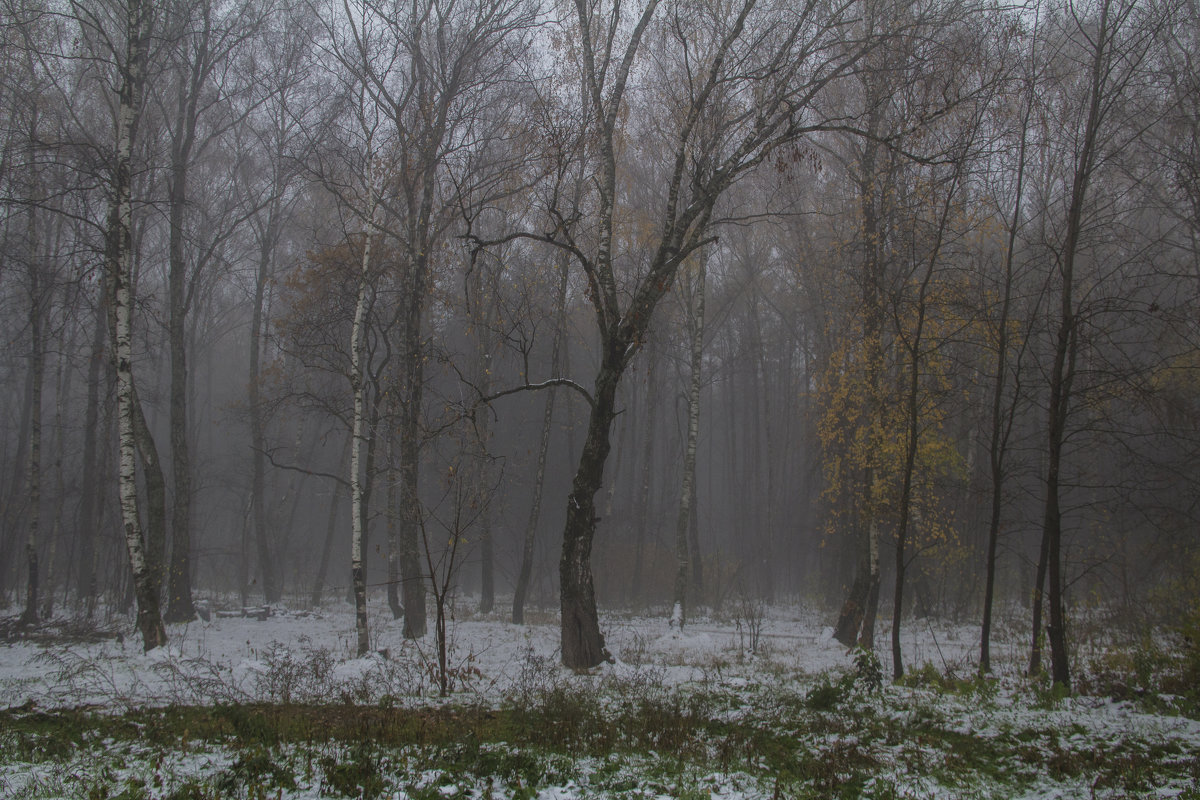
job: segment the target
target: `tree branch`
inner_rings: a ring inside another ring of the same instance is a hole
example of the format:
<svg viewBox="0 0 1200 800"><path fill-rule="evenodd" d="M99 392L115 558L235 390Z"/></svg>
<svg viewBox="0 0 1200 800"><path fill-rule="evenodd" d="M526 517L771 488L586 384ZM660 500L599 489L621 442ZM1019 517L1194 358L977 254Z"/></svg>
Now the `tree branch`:
<svg viewBox="0 0 1200 800"><path fill-rule="evenodd" d="M486 396L481 396L476 405L486 404L503 397L525 391L534 391L558 387L560 386L572 389L582 395L591 407L595 408L595 400L587 389L578 383L568 378L551 378L535 384L528 383L496 392Z"/></svg>
<svg viewBox="0 0 1200 800"><path fill-rule="evenodd" d="M286 470L294 471L308 476L328 478L334 481L344 487L349 487L349 482L345 479L337 475L325 472L307 469L296 465L282 463L277 461L270 450L251 447L252 449L262 454L266 457L273 467Z"/></svg>

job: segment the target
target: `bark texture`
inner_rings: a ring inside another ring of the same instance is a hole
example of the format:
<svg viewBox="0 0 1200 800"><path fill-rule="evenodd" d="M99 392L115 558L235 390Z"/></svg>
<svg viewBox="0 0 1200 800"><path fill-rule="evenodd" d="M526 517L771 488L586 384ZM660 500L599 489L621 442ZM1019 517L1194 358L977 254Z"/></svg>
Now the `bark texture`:
<svg viewBox="0 0 1200 800"><path fill-rule="evenodd" d="M131 567L139 630L146 651L167 643L159 605L160 576L155 562L152 543L148 554L139 517L136 468L136 458L140 444L145 456L144 422L136 393L133 370L133 295L131 283L133 262L132 209L132 150L142 104L147 52L154 11L152 4L143 0L129 0L127 7L125 52L120 71L116 127L116 142L107 238L106 271L112 314L113 353L117 380L119 447L119 494L125 541Z"/></svg>

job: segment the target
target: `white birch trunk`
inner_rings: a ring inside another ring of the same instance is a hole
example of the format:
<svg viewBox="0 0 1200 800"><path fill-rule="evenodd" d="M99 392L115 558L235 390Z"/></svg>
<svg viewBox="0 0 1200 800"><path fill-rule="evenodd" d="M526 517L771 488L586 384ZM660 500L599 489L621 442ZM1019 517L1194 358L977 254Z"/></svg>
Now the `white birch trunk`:
<svg viewBox="0 0 1200 800"><path fill-rule="evenodd" d="M360 657L370 649L366 608L366 584L363 560L363 543L366 523L363 502L364 488L360 474L363 457L363 449L366 444L365 395L367 382L365 378L365 332L369 276L375 209L372 169L368 166L368 221L364 229L364 239L360 273L358 279L354 319L351 334L351 383L353 395L353 407L351 449L349 472L352 520L351 566L356 612L357 652ZM368 161L371 156L368 146Z"/></svg>
<svg viewBox="0 0 1200 800"><path fill-rule="evenodd" d="M138 607L138 624L146 651L167 643L159 609L157 577L149 565L139 517L136 472L135 389L132 365L132 266L133 262L131 166L134 134L140 109L146 41L152 11L139 0L130 0L128 7L126 55L120 91L116 131L116 159L113 180L113 200L110 210L107 266L114 326L114 357L116 364L119 444L119 497L125 540L134 581Z"/></svg>

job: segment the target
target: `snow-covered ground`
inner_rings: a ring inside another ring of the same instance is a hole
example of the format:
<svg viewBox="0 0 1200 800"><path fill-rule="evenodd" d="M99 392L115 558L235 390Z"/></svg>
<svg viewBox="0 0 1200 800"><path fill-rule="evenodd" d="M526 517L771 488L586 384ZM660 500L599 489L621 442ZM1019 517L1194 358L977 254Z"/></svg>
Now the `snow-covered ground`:
<svg viewBox="0 0 1200 800"><path fill-rule="evenodd" d="M879 773L857 777L858 796L1009 797L980 775L975 786L947 783L942 766L954 754L949 739L1007 743L1014 752L997 770L1021 773L1013 784L1023 797L1200 797L1200 723L1183 717L1144 713L1132 705L1103 698L1075 697L1036 703L1019 674L1026 653L1019 624L999 627L992 657L1001 678L986 694L888 686L873 699L840 706L829 714L870 713L875 725L905 731L936 730L941 738L892 741L886 734L868 741L853 726L791 731L787 705L855 670L854 656L833 639L828 615L801 607L741 607L722 617L696 619L680 632L663 617L604 616L602 624L614 662L579 676L559 666L557 624L551 612L530 613L531 624L512 626L497 613L482 619L461 602L450 630L449 667L452 697L438 699L434 635L408 642L382 604L369 615L373 650L365 657L356 656L352 609L347 604L315 611L277 609L267 618L213 616L210 621L168 627L169 645L145 654L127 624L123 638L92 642L26 641L0 645L0 708L23 711L86 708L117 712L153 706L262 702L341 703L393 707L427 707L446 704L498 707L557 685L619 697L622 692L703 691L733 699L720 712L735 722L753 719L805 742L812 754L830 753L831 763L851 750ZM610 763L587 756L554 773L530 795L541 800L604 797L670 797L753 798L779 796L764 771L690 768L666 783L656 777L654 752ZM916 619L903 632L904 658L910 670L930 663L937 673L971 678L978 645L976 627ZM1084 767L1063 775L1041 774L1053 760L1102 761L1105 753L1136 761L1152 752L1180 762L1167 779L1154 777L1144 794L1106 792ZM0 754L0 795L36 798L89 796L68 776L92 774L74 762L4 763ZM231 768L237 755L227 747L215 746L153 757L155 777L137 777L137 786L175 786L185 775L210 776ZM421 796L422 787L443 797L509 797L514 788L482 779L454 782L426 764L420 773L389 786L387 797ZM330 797L328 785L314 779L278 793L293 798ZM134 777L151 768L136 744L112 745L129 749L119 760ZM888 652L886 623L877 633L880 652ZM107 787L135 779L115 773ZM1022 758L1036 763L1023 773Z"/></svg>
<svg viewBox="0 0 1200 800"><path fill-rule="evenodd" d="M168 626L169 645L144 654L133 627L125 626L121 637L98 642L21 641L0 645L0 708L32 703L41 708L88 706L123 708L155 704L284 699L275 695L285 689L267 678L289 664L316 666L322 690L337 684L371 702L381 694L424 703L437 691L432 670L437 657L433 632L416 642L402 638L402 626L381 605L370 613L371 651L365 658L357 658L353 611L349 604L313 611L276 608L268 618L211 616L210 621ZM667 617L602 616L602 629L615 662L601 667L596 674L655 666L656 676L671 686L712 677L751 679L765 667L809 674L853 666L852 656L833 637L827 616L807 608L760 607L690 622L682 632L670 626ZM449 663L460 701L467 698L494 703L511 690L531 662L558 664L558 625L552 614L532 612L529 625L512 625L497 612L485 618L460 612L449 627ZM905 664L918 667L925 663L966 676L971 673L979 632L970 626L917 619L902 634ZM999 670L1017 670L1024 653L1015 641L1000 640L992 647ZM876 635L885 673L891 674L886 623Z"/></svg>

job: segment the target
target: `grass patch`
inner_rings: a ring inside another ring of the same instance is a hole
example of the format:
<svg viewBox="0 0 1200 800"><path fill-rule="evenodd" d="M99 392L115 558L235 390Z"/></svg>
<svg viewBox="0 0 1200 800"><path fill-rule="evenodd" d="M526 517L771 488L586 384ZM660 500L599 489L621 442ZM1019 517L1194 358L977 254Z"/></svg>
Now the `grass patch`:
<svg viewBox="0 0 1200 800"><path fill-rule="evenodd" d="M911 796L942 788L963 797L1006 797L1046 780L1065 786L1087 786L1120 796L1138 797L1166 785L1189 786L1200 776L1200 760L1179 740L1135 734L1098 739L1084 727L1062 722L1062 699L1031 683L1002 689L995 680L950 680L926 668L915 670L902 686L879 687L867 663L844 674L831 672L803 682L731 690L710 684L672 689L642 672L621 680L548 682L533 686L499 706L393 707L389 705L232 704L134 709L121 714L82 709L47 712L16 708L0 713L0 776L0 794L30 800L60 796L168 800L286 797L300 791L367 800L403 792L411 797L536 796L542 788L575 784L584 797L706 797L726 790L752 797L842 798Z"/></svg>

